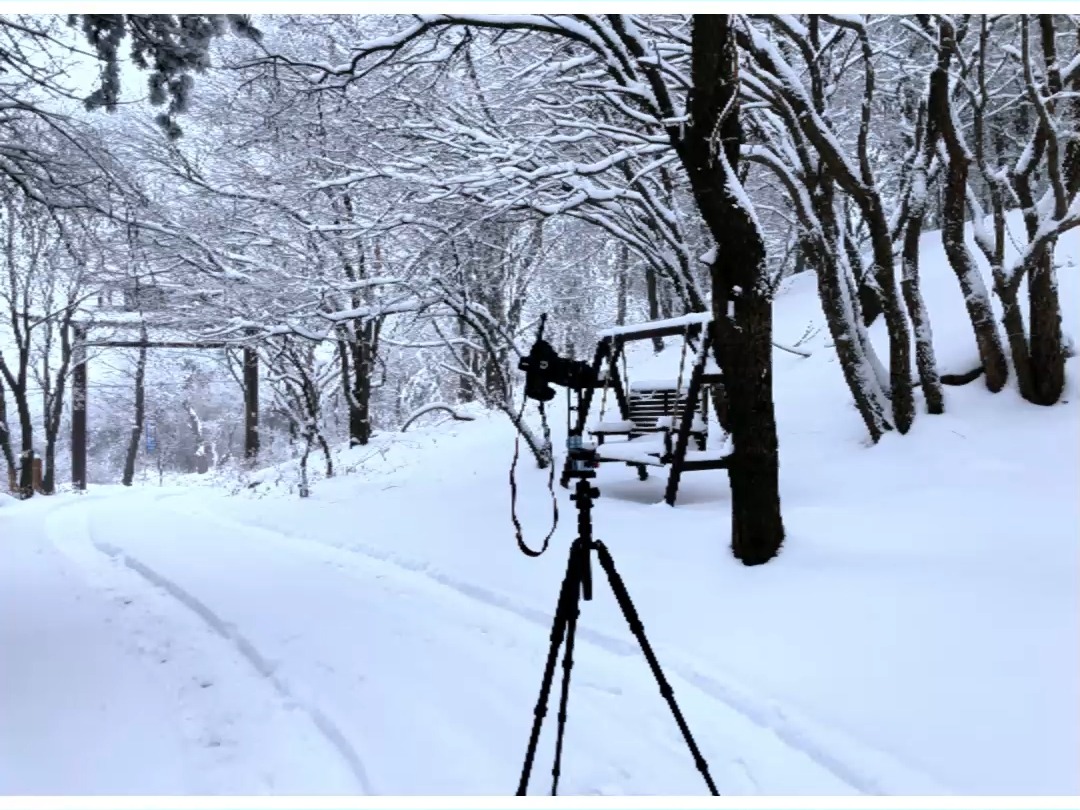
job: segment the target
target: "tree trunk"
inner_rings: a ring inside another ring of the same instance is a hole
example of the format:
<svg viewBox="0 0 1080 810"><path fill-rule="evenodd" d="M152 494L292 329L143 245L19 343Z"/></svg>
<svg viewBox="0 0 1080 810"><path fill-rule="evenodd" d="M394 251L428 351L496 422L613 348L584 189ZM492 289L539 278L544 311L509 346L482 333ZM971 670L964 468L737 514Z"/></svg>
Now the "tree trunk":
<svg viewBox="0 0 1080 810"><path fill-rule="evenodd" d="M857 331L860 325L847 284L840 274L846 271L825 247L808 244L806 250L810 264L815 268L819 297L841 369L858 411L874 443L878 442L883 434L892 429L888 399L866 354L866 347L858 338Z"/></svg>
<svg viewBox="0 0 1080 810"><path fill-rule="evenodd" d="M458 378L458 403L470 403L476 399L474 380L468 373L459 373ZM470 347L462 344L460 355L464 372L471 371L473 353ZM465 319L457 318L457 333L459 338L465 338L467 334L467 325Z"/></svg>
<svg viewBox="0 0 1080 810"><path fill-rule="evenodd" d="M7 407L5 390L2 379L0 379L0 449L7 467L8 475L13 477L17 466L15 456L11 446L10 431L7 421Z"/></svg>
<svg viewBox="0 0 1080 810"><path fill-rule="evenodd" d="M881 303L889 337L890 351L889 371L890 379L890 397L893 407L893 422L900 433L905 434L909 431L915 416L913 383L911 372L911 337L908 330L908 321L900 301L892 251L892 242L879 195L875 192L867 202L866 218L874 247L874 266L869 272L874 273L881 287Z"/></svg>
<svg viewBox="0 0 1080 810"><path fill-rule="evenodd" d="M1007 384L1008 368L1003 345L998 334L989 293L966 245L964 232L967 209L967 195L970 157L955 128L950 96L948 69L956 44L952 28L943 24L940 34L940 52L938 64L931 75L927 107L929 148L926 159L928 163L936 133L941 133L949 158L942 205L942 241L950 265L957 276L974 333L981 363L985 371L986 387L993 392L999 391Z"/></svg>
<svg viewBox="0 0 1080 810"><path fill-rule="evenodd" d="M132 427L129 439L122 479L123 486L131 486L134 479L136 462L145 419L145 375L147 355L147 349L144 344L139 350L134 383L134 410ZM142 335L144 343L146 339L145 328Z"/></svg>
<svg viewBox="0 0 1080 810"><path fill-rule="evenodd" d="M630 259L629 247L624 243L620 249L620 255L616 273L616 325L621 326L625 325L627 315L628 297L628 278L629 272L628 268Z"/></svg>
<svg viewBox="0 0 1080 810"><path fill-rule="evenodd" d="M735 175L743 136L738 107L738 60L730 15L694 15L692 35L692 88L689 107L692 118L680 147L680 157L688 173L695 201L725 263L711 265L714 342L716 358L724 376L734 450L729 469L732 503L732 553L746 565L763 564L777 555L785 537L780 508L778 443L772 396L772 304L762 236ZM718 127L721 142L719 150L713 138Z"/></svg>
<svg viewBox="0 0 1080 810"><path fill-rule="evenodd" d="M330 478L334 476L334 470L331 449L323 434L319 431L316 435L320 448L323 452L325 463L325 477Z"/></svg>
<svg viewBox="0 0 1080 810"><path fill-rule="evenodd" d="M304 448L299 464L300 472L299 497L306 498L310 496L310 490L308 468L308 460L311 452L313 441L313 437L310 431L305 431L304 440Z"/></svg>
<svg viewBox="0 0 1080 810"><path fill-rule="evenodd" d="M33 462L35 455L33 447L33 426L30 408L27 400L25 383L23 383L21 389L13 391L16 401L16 405L19 417L21 434L21 444L19 486L19 493L21 498L26 499L32 497L34 493L33 480Z"/></svg>
<svg viewBox="0 0 1080 810"><path fill-rule="evenodd" d="M185 406L188 414L189 427L192 433L194 450L193 448L194 473L205 474L209 469L209 459L207 455L207 448L202 429L201 422L193 406L188 402Z"/></svg>
<svg viewBox="0 0 1080 810"><path fill-rule="evenodd" d="M1037 404L1049 406L1058 402L1064 390L1065 382L1065 352L1061 321L1061 309L1053 260L1053 243L1033 266L1028 278L1030 339L1029 352L1033 381L1032 401Z"/></svg>
<svg viewBox="0 0 1080 810"><path fill-rule="evenodd" d="M352 357L352 376L351 387L348 393L350 446L367 445L371 437L371 378L373 363L372 350L374 326L374 321L367 321L355 328L353 339L349 347Z"/></svg>
<svg viewBox="0 0 1080 810"><path fill-rule="evenodd" d="M1050 243L1042 257L1033 266L1028 278L1029 292L1030 355L1034 380L1034 402L1043 405L1053 405L1060 399L1065 387L1065 353L1061 322L1061 310L1054 264L1054 243ZM1048 89L1054 94L1061 94L1064 90L1057 46L1054 14L1039 15L1040 36ZM1061 166L1063 183L1067 198L1076 192L1069 189L1080 185L1080 144L1075 137L1067 140ZM1080 125L1080 103L1075 98L1049 103L1052 110L1060 104L1069 106L1062 116L1063 123L1074 130ZM1080 90L1080 80L1074 73L1071 90ZM1048 153L1048 163L1054 160L1053 154Z"/></svg>
<svg viewBox="0 0 1080 810"><path fill-rule="evenodd" d="M660 319L660 304L658 284L658 276L654 267L651 264L646 266L646 287L648 306L649 320L652 321ZM653 337L654 350L658 353L662 351L664 347L664 343L662 337Z"/></svg>
<svg viewBox="0 0 1080 810"><path fill-rule="evenodd" d="M937 369L931 326L919 285L919 241L922 219L908 221L903 248L901 290L913 328L917 369L928 413L940 414L945 412L944 392Z"/></svg>
<svg viewBox="0 0 1080 810"><path fill-rule="evenodd" d="M72 482L76 491L85 491L87 484L87 434L88 376L86 340L87 336L86 327L74 324L72 330L72 385L71 408L71 470Z"/></svg>
<svg viewBox="0 0 1080 810"><path fill-rule="evenodd" d="M49 495L55 494L56 478L55 470L56 462L57 433L50 432L47 436L44 454L42 484L42 494Z"/></svg>

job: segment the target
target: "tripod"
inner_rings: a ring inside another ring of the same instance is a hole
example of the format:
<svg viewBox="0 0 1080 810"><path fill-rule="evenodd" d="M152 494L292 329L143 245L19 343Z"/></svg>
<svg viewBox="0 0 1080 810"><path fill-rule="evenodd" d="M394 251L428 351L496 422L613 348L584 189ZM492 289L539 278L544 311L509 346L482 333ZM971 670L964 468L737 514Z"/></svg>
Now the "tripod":
<svg viewBox="0 0 1080 810"><path fill-rule="evenodd" d="M550 637L550 646L517 795L526 795L542 725L547 711L559 650L565 638L566 647L564 657L551 795L556 795L559 780L576 629L581 600L590 601L592 597L591 553L595 552L625 619L643 651L662 694L669 706L711 795L719 795L704 759L674 698L674 694L646 637L643 626L624 583L606 546L592 536L591 512L594 500L600 493L588 480L595 477L595 452L582 448L581 437L572 435L568 441L569 453L565 477L578 479L571 498L576 504L578 515L578 535L571 545L566 572L561 587Z"/></svg>

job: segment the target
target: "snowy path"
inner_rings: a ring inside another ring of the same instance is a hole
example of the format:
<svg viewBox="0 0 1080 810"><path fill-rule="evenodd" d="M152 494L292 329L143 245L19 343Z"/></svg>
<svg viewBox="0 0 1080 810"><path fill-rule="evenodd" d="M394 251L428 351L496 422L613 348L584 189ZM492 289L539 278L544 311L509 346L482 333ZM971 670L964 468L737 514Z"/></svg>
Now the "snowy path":
<svg viewBox="0 0 1080 810"><path fill-rule="evenodd" d="M91 497L53 509L48 503L28 505L18 517L6 515L0 521L5 553L0 592L0 648L6 651L0 671L0 792L7 794L253 794L358 792L356 779L308 718L294 712L230 645L208 632L204 624L170 595L85 545L87 512L98 506ZM43 524L56 545L41 536ZM39 696L48 695L56 702L44 705Z"/></svg>
<svg viewBox="0 0 1080 810"><path fill-rule="evenodd" d="M176 669L192 672L218 668L210 679L232 691L201 707L184 696L187 716L231 710L233 725L252 732L250 740L233 734L235 755L263 771L262 790L284 791L288 761L265 756L294 750L297 737L286 729L265 727L266 701L297 708L289 717L307 724L306 748L325 752L310 792L367 792L381 794L509 794L516 785L548 641L550 617L460 583L440 581L388 561L331 548L207 515L169 509L169 500L134 492L122 499L85 500L54 512L47 525L52 542L104 589L123 587L149 602L133 625L152 649L182 650ZM842 794L908 791L949 792L928 778L829 733L790 720L781 706L764 706L685 663L665 663L677 696L722 791L728 794ZM561 790L565 794L693 794L705 789L642 657L624 641L590 629L587 604L576 659ZM547 791L553 735L543 734L531 792Z"/></svg>

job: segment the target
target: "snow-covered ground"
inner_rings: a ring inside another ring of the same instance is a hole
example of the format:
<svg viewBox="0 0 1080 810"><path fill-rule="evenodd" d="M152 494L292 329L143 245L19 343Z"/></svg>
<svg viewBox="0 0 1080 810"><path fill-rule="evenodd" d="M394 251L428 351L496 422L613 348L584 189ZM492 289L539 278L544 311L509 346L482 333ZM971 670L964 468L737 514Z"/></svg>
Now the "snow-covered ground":
<svg viewBox="0 0 1080 810"><path fill-rule="evenodd" d="M306 502L271 488L236 496L214 487L96 488L89 494L0 504L0 791L7 793L255 793L510 794L517 784L574 519L565 491L557 490L562 521L550 552L534 560L517 551L508 514L512 432L503 416L381 435L371 447L342 454L352 472L318 484ZM1066 402L1049 409L1026 405L1011 390L991 397L979 383L947 390L947 415L919 418L912 433L869 448L823 329L806 343L810 358L776 352L776 387L787 542L777 561L748 570L728 552L729 495L724 472L687 474L675 509L662 504L663 478L640 482L629 467L604 467L594 517L597 535L609 545L722 794L1074 794L1080 791L1080 550L1078 364L1071 358ZM689 794L705 787L610 594L602 583L581 617L560 793ZM943 371L966 371L976 356L957 287L933 233L924 243L924 283ZM811 278L795 279L776 301L776 339L789 345L823 321ZM519 466L520 508L531 542L543 537L551 518L545 473ZM1067 332L1077 335L1076 242L1060 271ZM677 346L654 359L644 346L629 366L639 378L675 376ZM532 782L533 793L549 790L556 689ZM555 407L556 441L566 415Z"/></svg>

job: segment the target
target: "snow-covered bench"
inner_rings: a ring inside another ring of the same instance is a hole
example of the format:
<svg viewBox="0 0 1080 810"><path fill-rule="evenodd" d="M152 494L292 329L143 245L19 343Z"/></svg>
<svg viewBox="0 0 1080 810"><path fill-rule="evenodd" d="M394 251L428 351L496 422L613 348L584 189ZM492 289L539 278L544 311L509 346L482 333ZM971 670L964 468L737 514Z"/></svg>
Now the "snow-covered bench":
<svg viewBox="0 0 1080 810"><path fill-rule="evenodd" d="M668 446L670 453L670 438L677 428L688 400L688 390L685 385L678 389L675 381L641 381L630 384L627 398L628 420L606 420L593 424L589 431L601 446L607 436L624 436L629 441L644 436L659 434ZM700 415L694 414L690 435L702 451L706 445L707 427Z"/></svg>

